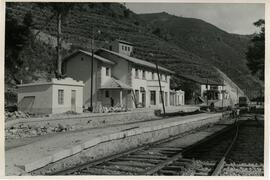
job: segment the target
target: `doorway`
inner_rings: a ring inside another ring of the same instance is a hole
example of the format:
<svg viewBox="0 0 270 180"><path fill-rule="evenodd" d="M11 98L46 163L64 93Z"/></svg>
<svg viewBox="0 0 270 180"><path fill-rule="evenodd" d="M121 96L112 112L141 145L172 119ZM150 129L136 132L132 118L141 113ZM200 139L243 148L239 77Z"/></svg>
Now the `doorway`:
<svg viewBox="0 0 270 180"><path fill-rule="evenodd" d="M146 92L142 92L142 107L145 107L145 99L146 101L145 97L146 99L145 93Z"/></svg>
<svg viewBox="0 0 270 180"><path fill-rule="evenodd" d="M77 112L76 111L76 90L72 90L71 93L71 111Z"/></svg>

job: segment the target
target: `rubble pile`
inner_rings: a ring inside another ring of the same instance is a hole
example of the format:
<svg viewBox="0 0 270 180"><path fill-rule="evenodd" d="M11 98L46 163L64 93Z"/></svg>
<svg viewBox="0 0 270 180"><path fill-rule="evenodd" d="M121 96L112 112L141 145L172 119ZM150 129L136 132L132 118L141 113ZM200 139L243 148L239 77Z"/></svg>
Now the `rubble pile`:
<svg viewBox="0 0 270 180"><path fill-rule="evenodd" d="M107 107L105 106L100 105L96 106L93 110L94 113L103 113L118 112L126 112L127 110L127 108L119 105L117 105L113 107Z"/></svg>
<svg viewBox="0 0 270 180"><path fill-rule="evenodd" d="M25 113L21 111L7 112L6 110L5 115L5 117L6 121L20 118L30 118L30 114L29 113Z"/></svg>
<svg viewBox="0 0 270 180"><path fill-rule="evenodd" d="M5 138L7 139L16 138L23 138L28 137L39 136L53 133L64 132L74 130L74 127L73 127L69 125L64 125L60 124L56 125L52 125L48 123L46 125L42 126L32 126L22 123L19 125L13 126L5 129Z"/></svg>

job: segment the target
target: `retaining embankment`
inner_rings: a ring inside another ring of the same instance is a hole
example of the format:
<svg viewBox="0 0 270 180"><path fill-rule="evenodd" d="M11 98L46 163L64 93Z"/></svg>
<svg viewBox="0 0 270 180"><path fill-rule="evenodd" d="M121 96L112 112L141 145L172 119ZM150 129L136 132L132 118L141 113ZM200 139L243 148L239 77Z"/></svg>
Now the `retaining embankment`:
<svg viewBox="0 0 270 180"><path fill-rule="evenodd" d="M108 113L88 113L76 115L62 115L50 117L37 118L21 119L13 120L5 122L5 131L6 139L31 137L44 135L54 133L79 130L93 128L97 128L106 127L114 125L126 124L147 121L151 121L161 119L163 118L154 114L154 109L136 109L128 112ZM175 111L192 112L198 109L198 107L184 106L180 106L173 109Z"/></svg>
<svg viewBox="0 0 270 180"><path fill-rule="evenodd" d="M186 132L193 129L203 126L216 123L221 120L223 114L219 113L217 114L211 114L193 115L183 118L176 117L165 119L166 122L156 124L151 126L143 127L135 128L137 129L124 130L107 135L97 137L78 145L64 149L58 152L34 161L19 165L27 172L30 172L34 170L34 174L44 174L49 173L88 162L103 158L110 155L116 154L123 151L134 148L141 145L153 142Z"/></svg>

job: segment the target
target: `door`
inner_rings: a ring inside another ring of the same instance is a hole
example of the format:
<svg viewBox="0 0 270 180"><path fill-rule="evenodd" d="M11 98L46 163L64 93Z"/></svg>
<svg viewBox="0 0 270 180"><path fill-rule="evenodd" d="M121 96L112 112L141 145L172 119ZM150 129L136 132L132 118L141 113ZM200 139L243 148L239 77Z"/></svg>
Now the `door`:
<svg viewBox="0 0 270 180"><path fill-rule="evenodd" d="M71 93L71 111L77 112L76 111L76 90L72 90Z"/></svg>
<svg viewBox="0 0 270 180"><path fill-rule="evenodd" d="M142 106L145 107L145 92L142 92Z"/></svg>
<svg viewBox="0 0 270 180"><path fill-rule="evenodd" d="M156 105L156 91L150 91L150 104L152 105Z"/></svg>

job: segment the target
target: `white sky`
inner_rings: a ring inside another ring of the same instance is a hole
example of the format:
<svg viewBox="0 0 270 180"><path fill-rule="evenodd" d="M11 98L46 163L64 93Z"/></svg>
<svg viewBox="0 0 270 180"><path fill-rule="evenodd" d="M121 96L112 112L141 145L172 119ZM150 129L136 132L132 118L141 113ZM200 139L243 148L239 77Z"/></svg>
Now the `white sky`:
<svg viewBox="0 0 270 180"><path fill-rule="evenodd" d="M252 24L259 19L264 18L265 14L264 4L252 3L249 4L245 3L238 4L232 3L228 4L220 3L215 4L211 3L164 3L126 3L127 8L138 14L143 13L147 13L166 12L178 16L187 17L191 17L201 19L214 25L230 33L243 34L251 34L255 32L257 28Z"/></svg>

